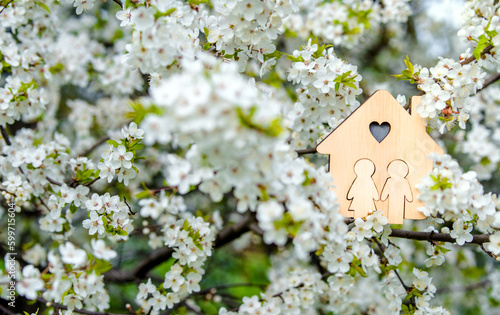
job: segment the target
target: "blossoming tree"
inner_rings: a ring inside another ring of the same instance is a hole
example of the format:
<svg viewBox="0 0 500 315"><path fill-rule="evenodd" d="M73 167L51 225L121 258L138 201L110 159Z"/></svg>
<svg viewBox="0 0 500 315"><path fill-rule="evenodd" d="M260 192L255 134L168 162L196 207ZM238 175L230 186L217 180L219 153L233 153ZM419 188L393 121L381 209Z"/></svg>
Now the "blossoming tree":
<svg viewBox="0 0 500 315"><path fill-rule="evenodd" d="M500 214L494 192L498 191L500 152L500 89L495 83L499 77L500 4L492 0L470 0L463 4L460 30L451 35L462 41L463 51L451 51L448 58L425 58L416 35L425 13L407 0L302 0L64 0L1 0L0 5L0 202L0 255L0 312L7 314L213 314L399 314L500 313L500 273L496 260L500 252ZM417 111L425 120L429 131L448 154L431 156L435 169L418 184L426 221L407 221L403 226L389 225L380 210L352 221L340 215L326 160L314 152L317 144L380 86L390 90L407 109L406 96L423 95Z"/></svg>

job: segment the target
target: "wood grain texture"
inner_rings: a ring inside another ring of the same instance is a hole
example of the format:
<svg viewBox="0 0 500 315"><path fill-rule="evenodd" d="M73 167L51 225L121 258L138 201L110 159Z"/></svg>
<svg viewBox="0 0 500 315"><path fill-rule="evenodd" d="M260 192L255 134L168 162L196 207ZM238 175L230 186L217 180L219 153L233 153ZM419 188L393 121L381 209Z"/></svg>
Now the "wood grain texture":
<svg viewBox="0 0 500 315"><path fill-rule="evenodd" d="M319 153L330 154L329 169L334 179L334 190L337 194L340 205L340 212L347 217L363 217L372 211L370 201L374 202L377 210L382 209L389 222L395 224L402 224L404 219L425 219L424 215L416 209L424 205L418 199L419 192L414 186L432 170L433 163L428 157L431 152L442 154L442 150L432 138L427 134L422 118L413 110L420 100L420 97L411 97L411 114L406 111L392 96L389 92L381 90L376 92L318 145L316 149ZM354 191L350 191L355 184L357 176L355 169L356 162L365 159L371 161L374 166L375 170L371 178L379 194L383 191L385 185L389 185L389 179L392 178L386 198L371 198L373 191L369 184L364 185L356 185ZM374 122L380 125L387 122L390 126L390 130L386 137L379 143L370 130L370 125ZM388 170L390 163L399 159L404 164L396 163L399 168L407 168L408 172L406 176L399 175L405 170L394 171L395 177L390 175ZM350 210L351 204L355 198L347 198L366 195L360 198L365 205L364 209L356 209ZM401 205L396 208L395 204Z"/></svg>

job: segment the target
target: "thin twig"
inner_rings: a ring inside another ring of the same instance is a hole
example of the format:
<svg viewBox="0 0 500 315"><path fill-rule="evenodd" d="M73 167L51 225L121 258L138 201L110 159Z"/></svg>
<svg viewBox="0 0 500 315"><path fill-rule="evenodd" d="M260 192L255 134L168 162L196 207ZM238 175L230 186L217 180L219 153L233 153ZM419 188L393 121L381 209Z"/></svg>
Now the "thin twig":
<svg viewBox="0 0 500 315"><path fill-rule="evenodd" d="M309 148L300 150L296 150L296 153L299 155L308 154L317 153L315 146L314 148Z"/></svg>
<svg viewBox="0 0 500 315"><path fill-rule="evenodd" d="M62 186L63 184L54 180L51 178L47 176L46 177L46 178L48 182L57 186Z"/></svg>
<svg viewBox="0 0 500 315"><path fill-rule="evenodd" d="M3 314L10 315L15 315L16 313L9 310L9 308L5 307L1 304L0 305L0 312L1 310ZM0 12L1 14L1 10Z"/></svg>
<svg viewBox="0 0 500 315"><path fill-rule="evenodd" d="M494 254L490 251L486 250L486 249L483 244L480 244L480 248L488 255L496 260L498 260L498 256Z"/></svg>
<svg viewBox="0 0 500 315"><path fill-rule="evenodd" d="M124 198L124 202L128 208L129 209L129 213L130 215L134 215L138 212L134 212L131 208L129 204L128 205L127 200L125 196Z"/></svg>
<svg viewBox="0 0 500 315"><path fill-rule="evenodd" d="M456 243L456 239L452 237L447 233L435 233L434 231L430 232L424 232L412 231L406 230L392 229L390 236L395 237L410 239L417 240L432 241L445 242ZM490 234L477 234L473 236L473 240L468 243L481 244L485 243L489 241Z"/></svg>
<svg viewBox="0 0 500 315"><path fill-rule="evenodd" d="M400 282L408 294L411 290L411 286L410 288L408 285L407 286L401 277L398 271L397 270L393 270L395 273Z"/></svg>
<svg viewBox="0 0 500 315"><path fill-rule="evenodd" d="M74 309L73 312L82 314L93 315L115 315L132 314L136 314L132 312L122 313L98 312L82 309ZM37 296L37 301L44 304L50 303L50 307L52 307L63 310L67 310L67 306L51 302L39 296L38 298Z"/></svg>
<svg viewBox="0 0 500 315"><path fill-rule="evenodd" d="M96 182L97 181L101 179L100 177L97 177L95 178L90 182L83 185L85 186L90 186Z"/></svg>
<svg viewBox="0 0 500 315"><path fill-rule="evenodd" d="M160 187L155 189L149 190L149 191L151 195L155 195L161 192L161 191L168 190L172 190L177 188L174 186L163 186L165 187Z"/></svg>
<svg viewBox="0 0 500 315"><path fill-rule="evenodd" d="M465 65L470 63L476 60L475 55L471 56L460 63L461 65ZM483 56L489 53L494 47L491 45L489 45L482 51L480 55Z"/></svg>
<svg viewBox="0 0 500 315"><path fill-rule="evenodd" d="M4 8L8 8L6 7L10 5L9 4L13 2L15 0L10 0L2 9L1 11L0 9L0 14L6 9Z"/></svg>
<svg viewBox="0 0 500 315"><path fill-rule="evenodd" d="M119 5L121 6L119 7L123 7L123 6L120 0L112 0Z"/></svg>
<svg viewBox="0 0 500 315"><path fill-rule="evenodd" d="M111 139L107 136L102 138L101 139L89 148L81 153L76 156L86 156L96 149L98 147L104 143L108 140Z"/></svg>
<svg viewBox="0 0 500 315"><path fill-rule="evenodd" d="M0 131L3 138L6 144L9 146L11 145L11 142L8 134L6 130L3 126L0 125Z"/></svg>

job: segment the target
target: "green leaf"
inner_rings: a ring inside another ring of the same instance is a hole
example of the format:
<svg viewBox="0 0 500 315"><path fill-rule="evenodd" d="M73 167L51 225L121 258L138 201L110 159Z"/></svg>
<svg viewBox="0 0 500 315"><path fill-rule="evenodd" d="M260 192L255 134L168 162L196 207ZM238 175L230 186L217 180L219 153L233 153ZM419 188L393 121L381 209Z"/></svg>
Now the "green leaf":
<svg viewBox="0 0 500 315"><path fill-rule="evenodd" d="M490 44L490 41L485 34L484 34L480 36L479 39L478 43L473 52L474 57L478 60L479 59L481 58L481 54L486 47L487 46Z"/></svg>
<svg viewBox="0 0 500 315"><path fill-rule="evenodd" d="M137 124L140 124L145 117L146 115L151 114L161 115L163 112L160 108L154 105L152 105L147 108L146 108L138 101L131 101L130 100L129 105L132 109L133 110L125 114L125 118L132 120ZM174 63L176 62L175 60Z"/></svg>
<svg viewBox="0 0 500 315"><path fill-rule="evenodd" d="M270 122L269 126L263 126L259 125L253 121L253 117L258 107L253 106L246 114L239 106L236 110L239 119L242 126L247 127L245 128L253 129L270 137L275 137L279 135L284 129L281 123L281 119L278 117L274 119Z"/></svg>
<svg viewBox="0 0 500 315"><path fill-rule="evenodd" d="M36 4L41 7L45 10L50 14L51 12L49 8L45 3L41 1L37 1Z"/></svg>
<svg viewBox="0 0 500 315"><path fill-rule="evenodd" d="M410 62L408 54L407 55L405 61L404 59L405 65L406 65L408 70L409 70L412 75L414 71L414 68L411 62Z"/></svg>
<svg viewBox="0 0 500 315"><path fill-rule="evenodd" d="M409 292L404 299L405 300L410 299L413 295L413 290Z"/></svg>
<svg viewBox="0 0 500 315"><path fill-rule="evenodd" d="M367 276L366 272L362 269L362 267L356 265L355 267L354 265L354 267L359 274L363 277L367 277Z"/></svg>
<svg viewBox="0 0 500 315"><path fill-rule="evenodd" d="M93 268L92 270L95 270L96 274L99 275L104 273L110 270L113 266L110 262L100 259L96 259L96 263Z"/></svg>
<svg viewBox="0 0 500 315"><path fill-rule="evenodd" d="M35 89L37 86L37 84L34 79L33 80L27 83L23 82L22 81L21 86L18 92L18 93L22 93L27 92L27 90L31 88Z"/></svg>
<svg viewBox="0 0 500 315"><path fill-rule="evenodd" d="M76 207L72 202L69 208L69 209L72 214L75 214L78 209L77 205Z"/></svg>
<svg viewBox="0 0 500 315"><path fill-rule="evenodd" d="M285 54L290 61L295 62L304 62L304 60L302 56L295 57L295 56L287 54Z"/></svg>
<svg viewBox="0 0 500 315"><path fill-rule="evenodd" d="M115 147L118 147L119 145L119 143L117 141L113 140L107 140L106 142L111 145Z"/></svg>
<svg viewBox="0 0 500 315"><path fill-rule="evenodd" d="M350 269L347 273L347 274L354 278L356 274L356 270L352 265Z"/></svg>
<svg viewBox="0 0 500 315"><path fill-rule="evenodd" d="M484 166L491 164L491 163L490 159L486 156L482 158L480 162L481 165L486 165Z"/></svg>
<svg viewBox="0 0 500 315"><path fill-rule="evenodd" d="M176 11L176 8L171 8L165 12L161 12L157 11L154 16L155 20L156 20L162 17L171 15L172 13Z"/></svg>
<svg viewBox="0 0 500 315"><path fill-rule="evenodd" d="M148 191L143 191L139 193L134 196L138 199L142 199L146 198L151 197L151 193Z"/></svg>
<svg viewBox="0 0 500 315"><path fill-rule="evenodd" d="M117 229L119 230L115 230L116 234L122 236L127 236L128 234L125 230L121 229Z"/></svg>
<svg viewBox="0 0 500 315"><path fill-rule="evenodd" d="M406 313L409 311L408 308L409 307L405 304L402 304L401 306L401 310Z"/></svg>
<svg viewBox="0 0 500 315"><path fill-rule="evenodd" d="M264 59L266 60L274 58L279 59L284 55L285 55L284 53L277 50L276 50L272 53L264 55Z"/></svg>

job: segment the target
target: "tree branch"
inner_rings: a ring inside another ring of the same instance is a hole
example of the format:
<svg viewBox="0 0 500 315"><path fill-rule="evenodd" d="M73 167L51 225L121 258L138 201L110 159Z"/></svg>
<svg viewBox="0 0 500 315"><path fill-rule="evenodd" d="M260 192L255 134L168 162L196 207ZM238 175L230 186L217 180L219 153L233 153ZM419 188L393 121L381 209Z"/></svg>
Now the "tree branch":
<svg viewBox="0 0 500 315"><path fill-rule="evenodd" d="M10 308L3 306L1 303L0 306L0 310L3 314L10 315L14 315L17 314L13 312L8 309ZM1 10L0 12L1 14Z"/></svg>
<svg viewBox="0 0 500 315"><path fill-rule="evenodd" d="M487 87L495 82L500 79L500 73L496 73L486 80L484 84L482 89L477 92L479 92L487 88Z"/></svg>
<svg viewBox="0 0 500 315"><path fill-rule="evenodd" d="M54 180L51 178L47 176L46 177L47 181L52 184L58 186L62 186L63 184Z"/></svg>
<svg viewBox="0 0 500 315"><path fill-rule="evenodd" d="M154 189L149 190L150 194L155 195L161 192L161 191L168 190L172 190L178 188L175 186L165 186L161 187Z"/></svg>
<svg viewBox="0 0 500 315"><path fill-rule="evenodd" d="M494 82L499 79L498 74L497 74L488 79L483 86L481 90L485 88ZM468 58L459 63L462 65L466 65L471 63L476 60L475 56L472 56ZM495 47L490 45L489 45L480 53L481 57L491 52L491 50ZM408 103L404 106L403 106L406 111L410 108L410 103ZM425 94L425 91L421 91L416 95L421 96Z"/></svg>
<svg viewBox="0 0 500 315"><path fill-rule="evenodd" d="M76 156L86 156L96 149L98 147L104 143L111 138L107 137L102 138L97 142L89 148L81 153Z"/></svg>
<svg viewBox="0 0 500 315"><path fill-rule="evenodd" d="M299 155L315 153L317 153L315 146L314 148L309 148L300 150L296 150L296 153Z"/></svg>
<svg viewBox="0 0 500 315"><path fill-rule="evenodd" d="M117 313L103 312L99 312L82 309L74 309L73 312L82 314L93 315L115 315L132 314L136 314L132 312L124 313ZM58 309L65 310L67 310L67 306L51 302L47 300L42 297L37 297L37 301L45 305L50 302L50 307L54 307Z"/></svg>
<svg viewBox="0 0 500 315"><path fill-rule="evenodd" d="M417 240L434 241L456 243L456 239L452 238L450 234L446 233L424 232L403 230L397 229L392 229L390 236L395 237L410 239ZM490 241L489 240L490 234L481 234L477 235L473 235L473 240L469 243L482 244Z"/></svg>
<svg viewBox="0 0 500 315"><path fill-rule="evenodd" d="M11 142L8 134L6 130L3 126L0 125L0 131L3 138L6 144L9 146L11 145ZM1 14L1 10L0 12Z"/></svg>
<svg viewBox="0 0 500 315"><path fill-rule="evenodd" d="M144 279L149 271L170 258L174 251L171 247L164 247L152 253L138 264L133 270L129 272L117 270L111 270L103 275L106 281L123 282L127 282ZM247 214L242 220L220 231L217 236L214 246L214 248L221 247L237 238L243 234L250 230L250 225L254 222L255 218L253 214Z"/></svg>
<svg viewBox="0 0 500 315"><path fill-rule="evenodd" d="M462 64L460 65L464 65L469 64L474 61L476 60L475 56L471 56L460 63ZM489 53L494 47L491 45L489 45L482 51L480 55L483 56Z"/></svg>
<svg viewBox="0 0 500 315"><path fill-rule="evenodd" d="M485 252L488 255L496 260L498 260L499 257L486 249L483 244L480 244L481 251L482 249L484 253Z"/></svg>
<svg viewBox="0 0 500 315"><path fill-rule="evenodd" d="M0 15L7 7L8 5L9 7L9 3L10 4L15 0L10 0L0 11Z"/></svg>
<svg viewBox="0 0 500 315"><path fill-rule="evenodd" d="M479 282L470 284L465 286L457 287L446 287L440 288L436 290L436 294L443 294L453 292L461 291L466 292L477 289L484 288L487 286L491 285L491 284L490 280L486 279Z"/></svg>

